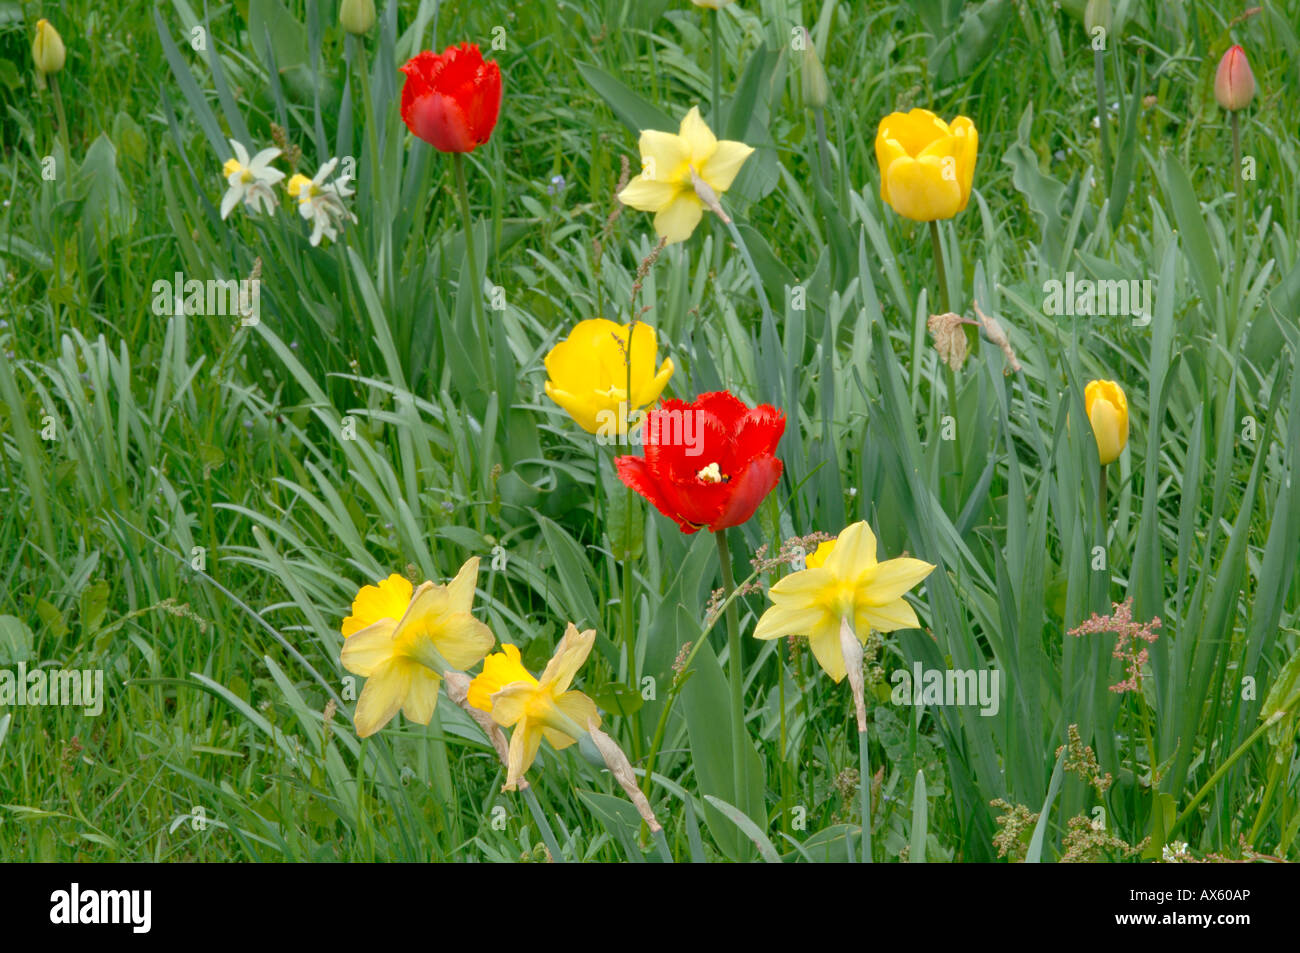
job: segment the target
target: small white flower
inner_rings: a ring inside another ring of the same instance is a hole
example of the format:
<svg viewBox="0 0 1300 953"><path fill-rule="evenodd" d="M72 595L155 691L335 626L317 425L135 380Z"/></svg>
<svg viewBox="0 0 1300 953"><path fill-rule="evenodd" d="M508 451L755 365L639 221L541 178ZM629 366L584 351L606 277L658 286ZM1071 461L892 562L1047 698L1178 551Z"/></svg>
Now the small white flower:
<svg viewBox="0 0 1300 953"><path fill-rule="evenodd" d="M355 193L348 185L351 176L343 175L328 184L324 181L332 174L339 160L333 157L320 168L314 178L308 179L305 175L297 174L290 181L288 187L289 194L297 199L299 211L303 218L314 225L309 243L316 247L324 236L337 241L337 224L345 219L357 222L356 216L346 208L344 200Z"/></svg>
<svg viewBox="0 0 1300 953"><path fill-rule="evenodd" d="M256 213L260 210L269 215L274 213L276 202L272 187L281 181L285 174L281 171L270 167L269 163L281 154L278 148L264 149L250 160L247 149L238 141L230 139L235 156L224 163L223 172L229 186L221 202L221 218L226 219L235 206L242 201L249 212Z"/></svg>

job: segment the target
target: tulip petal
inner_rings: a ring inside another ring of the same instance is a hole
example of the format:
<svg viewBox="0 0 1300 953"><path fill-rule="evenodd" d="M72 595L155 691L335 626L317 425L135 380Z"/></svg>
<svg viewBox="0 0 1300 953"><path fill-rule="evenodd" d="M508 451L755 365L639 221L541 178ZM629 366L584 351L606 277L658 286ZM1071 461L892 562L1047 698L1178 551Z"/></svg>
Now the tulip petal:
<svg viewBox="0 0 1300 953"><path fill-rule="evenodd" d="M942 159L929 156L919 159L904 158L896 160L885 173L887 185L887 203L899 214L908 219L925 222L951 218L961 209L961 187L952 168L945 171Z"/></svg>
<svg viewBox="0 0 1300 953"><path fill-rule="evenodd" d="M719 515L708 527L714 532L741 524L747 521L762 502L779 482L783 469L783 463L771 455L757 458L737 476L733 477L728 488L729 494Z"/></svg>
<svg viewBox="0 0 1300 953"><path fill-rule="evenodd" d="M610 407L603 406L603 402L599 404L589 396L581 398L553 386L548 380L544 385L545 392L550 399L568 413L579 426L588 433L597 434L601 429L602 422L607 419L601 412L608 410L614 415L608 420L614 434L619 432L616 405L610 401Z"/></svg>

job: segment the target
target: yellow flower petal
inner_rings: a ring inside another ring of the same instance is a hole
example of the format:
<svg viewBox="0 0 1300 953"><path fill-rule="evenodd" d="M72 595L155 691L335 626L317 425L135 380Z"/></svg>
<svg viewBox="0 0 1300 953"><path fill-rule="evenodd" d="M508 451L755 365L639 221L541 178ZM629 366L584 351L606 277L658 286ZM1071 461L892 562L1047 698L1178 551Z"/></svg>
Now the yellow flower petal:
<svg viewBox="0 0 1300 953"><path fill-rule="evenodd" d="M491 695L491 713L495 722L505 728L516 724L528 714L529 705L535 698L537 691L535 685L520 681L507 684Z"/></svg>
<svg viewBox="0 0 1300 953"><path fill-rule="evenodd" d="M540 725L533 724L530 719L524 719L514 730L509 741L507 768L507 780L503 790L517 790L518 783L535 760L542 736L542 729Z"/></svg>
<svg viewBox="0 0 1300 953"><path fill-rule="evenodd" d="M890 604L925 579L937 567L926 562L910 558L901 557L878 563L864 594L863 601L870 606L881 606Z"/></svg>
<svg viewBox="0 0 1300 953"><path fill-rule="evenodd" d="M405 702L410 687L414 668L419 664L406 659L395 658L381 664L368 679L356 705L354 721L358 735L363 738L374 734L393 718Z"/></svg>
<svg viewBox="0 0 1300 953"><path fill-rule="evenodd" d="M355 633L345 640L341 653L340 660L346 670L355 674L368 677L381 665L393 657L396 648L393 636L398 624L390 619L382 619L377 622Z"/></svg>
<svg viewBox="0 0 1300 953"><path fill-rule="evenodd" d="M684 142L691 162L696 165L698 172L700 166L710 159L719 144L713 132L703 120L697 106L690 109L680 124L679 135Z"/></svg>
<svg viewBox="0 0 1300 953"><path fill-rule="evenodd" d="M411 683L402 707L403 715L413 723L426 725L431 721L437 702L441 681L439 676L423 666L415 665L411 672Z"/></svg>
<svg viewBox="0 0 1300 953"><path fill-rule="evenodd" d="M911 606L901 598L894 602L883 606L862 607L855 614L857 632L865 632L871 629L881 632L889 632L904 628L919 628L920 624Z"/></svg>
<svg viewBox="0 0 1300 953"><path fill-rule="evenodd" d="M664 183L680 184L686 176L691 157L688 143L681 137L670 132L644 129L641 133L639 143L642 160L641 179Z"/></svg>
<svg viewBox="0 0 1300 953"><path fill-rule="evenodd" d="M393 574L375 585L363 586L352 603L352 614L344 619L342 625L342 634L347 637L383 618L398 620L403 616L412 597L413 587L410 581L401 575Z"/></svg>
<svg viewBox="0 0 1300 953"><path fill-rule="evenodd" d="M911 220L926 222L950 218L962 209L961 188L953 168L946 171L941 158L927 156L920 159L901 158L895 161L886 172L888 204L900 215Z"/></svg>
<svg viewBox="0 0 1300 953"><path fill-rule="evenodd" d="M516 646L507 643L502 645L502 651L488 655L485 659L482 672L472 680L468 690L468 704L481 710L491 712L493 708L491 696L506 686L518 681L535 687L538 681L523 667L520 652Z"/></svg>
<svg viewBox="0 0 1300 953"><path fill-rule="evenodd" d="M718 142L712 154L697 170L700 177L720 195L730 188L736 176L747 159L754 152L753 148L741 142L726 140Z"/></svg>
<svg viewBox="0 0 1300 953"><path fill-rule="evenodd" d="M813 553L807 555L805 562L806 567L810 569L823 567L827 558L833 550L835 545L836 540L832 539L821 542Z"/></svg>
<svg viewBox="0 0 1300 953"><path fill-rule="evenodd" d="M851 580L876 565L876 554L877 544L875 535L866 521L858 521L845 528L836 539L834 547L823 565L824 570L840 580Z"/></svg>
<svg viewBox="0 0 1300 953"><path fill-rule="evenodd" d="M808 638L809 646L817 662L830 678L837 683L843 680L847 671L840 641L838 620L834 625L826 626Z"/></svg>
<svg viewBox="0 0 1300 953"><path fill-rule="evenodd" d="M600 721L597 706L589 697L580 692L570 691L562 694L554 699L555 706L562 712L583 728L589 728L592 721L599 727ZM545 728L545 738L557 750L562 750L578 740L566 733L553 728Z"/></svg>
<svg viewBox="0 0 1300 953"><path fill-rule="evenodd" d="M579 632L573 623L569 623L563 637L540 680L540 687L555 696L567 690L577 672L585 662L595 642L596 633L593 628Z"/></svg>
<svg viewBox="0 0 1300 953"><path fill-rule="evenodd" d="M622 204L641 211L656 212L668 205L681 189L679 185L668 182L655 181L642 175L634 178L628 184L617 196Z"/></svg>
<svg viewBox="0 0 1300 953"><path fill-rule="evenodd" d="M476 585L476 580L480 562L479 558L475 556L467 560L462 566L455 577L447 585L447 592L449 608L453 611L468 613L472 611Z"/></svg>
<svg viewBox="0 0 1300 953"><path fill-rule="evenodd" d="M670 244L682 242L690 237L703 215L703 205L695 192L679 192L671 202L656 214L654 224L656 232Z"/></svg>
<svg viewBox="0 0 1300 953"><path fill-rule="evenodd" d="M766 610L760 618L752 637L765 640L788 636L807 636L824 624L826 613L821 607L813 605L798 607L773 606Z"/></svg>

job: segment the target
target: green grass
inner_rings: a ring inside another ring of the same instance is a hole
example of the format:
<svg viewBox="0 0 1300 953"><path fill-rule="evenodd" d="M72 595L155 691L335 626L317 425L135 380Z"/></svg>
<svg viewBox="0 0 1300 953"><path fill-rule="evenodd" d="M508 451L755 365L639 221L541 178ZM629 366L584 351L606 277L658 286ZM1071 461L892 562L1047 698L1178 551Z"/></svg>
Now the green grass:
<svg viewBox="0 0 1300 953"><path fill-rule="evenodd" d="M630 526L611 457L543 395L545 352L583 317L647 320L678 368L666 393L684 398L721 387L786 410L783 483L730 542L740 580L759 546L868 519L886 557L906 552L940 566L912 600L924 627L883 636L870 712L874 859L992 860L1001 800L1043 815L1011 854L1049 861L1065 856L1070 819L1103 809L1108 833L1157 860L1165 840L1186 842L1192 855L1300 857L1295 719L1250 743L1266 698L1300 648L1300 189L1298 0L1279 0L1230 25L1241 4L1133 2L1106 58L1113 170L1100 170L1092 53L1074 1L1061 4L741 0L721 16L725 133L757 148L726 198L775 315L766 322L742 255L714 220L658 257L633 301L638 266L655 249L649 216L626 208L606 231L623 158L636 170L638 120L712 111L708 22L685 0L387 4L364 46L373 103L364 98L357 43L345 43L334 2L47 4L0 2L0 617L0 663L104 670L105 713L92 719L71 708L0 708L0 857L9 860L541 860L541 833L477 726L444 698L428 727L397 719L373 739L357 740L338 627L358 587L396 571L441 581L478 554L480 616L538 672L570 620L599 634L577 686L600 701L607 729L642 768L684 642L698 643L711 592L721 585L713 539L684 535L638 500ZM739 598L751 789L732 782L725 625L714 626L671 713L649 791L675 859L845 859L862 825L853 702L800 647L748 638L768 599L759 591ZM928 232L882 204L873 141L880 117L913 106L972 117L981 138L970 207L941 227L953 310L997 316L1024 367L1018 374L986 339L950 379L923 330L937 290ZM399 65L414 51L474 40L503 68L506 96L494 138L467 158L477 246L495 352L484 373L451 162L408 134L398 115ZM356 159L358 225L314 249L297 215L218 217L228 135L263 149L279 125L309 174L334 155ZM568 859L657 859L619 787L580 752L544 749L528 777ZM1241 126L1257 175L1243 190L1242 262L1236 265L1231 132L1212 95L1215 64L1230 43L1245 45L1261 90ZM1000 711L892 705L888 675L917 663L999 670ZM1044 283L1066 274L1152 281L1152 322L1044 314ZM162 278L245 278L260 266L262 320L154 314L152 284ZM1109 475L1109 518L1098 526L1096 453L1081 399L1089 379L1116 379L1128 392L1132 437ZM1162 619L1140 695L1106 690L1123 676L1108 636L1068 637L1067 630L1131 596L1137 620ZM790 38L808 26L831 80L826 181ZM63 153L50 89L37 89L28 49L38 16L62 32L69 60L58 77L69 126ZM1072 724L1114 782L1103 792L1057 764ZM623 654L623 552L632 552L635 664ZM630 670L654 680L655 698L623 715Z"/></svg>

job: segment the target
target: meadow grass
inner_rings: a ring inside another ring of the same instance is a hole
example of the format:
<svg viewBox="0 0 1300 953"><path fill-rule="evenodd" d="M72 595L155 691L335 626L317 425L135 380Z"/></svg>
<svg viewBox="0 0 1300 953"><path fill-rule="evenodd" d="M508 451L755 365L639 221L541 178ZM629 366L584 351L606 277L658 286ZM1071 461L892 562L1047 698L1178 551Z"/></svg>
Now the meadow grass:
<svg viewBox="0 0 1300 953"><path fill-rule="evenodd" d="M1121 2L1106 52L1108 164L1103 166L1091 43L1079 3L740 0L719 17L722 117L713 110L709 21L684 0L384 4L368 37L346 36L334 2L0 3L0 478L0 664L103 670L105 710L0 706L0 858L7 860L542 860L549 849L478 726L445 698L427 727L398 718L373 738L357 738L339 625L359 587L394 572L441 582L478 554L480 617L539 672L570 620L598 635L580 681L639 770L672 698L648 791L675 859L845 860L859 843L863 784L870 785L874 860L1154 860L1183 843L1192 857L1300 857L1295 711L1300 699L1300 376L1299 1L1248 4ZM922 625L868 643L869 778L860 770L852 701L797 641L748 639L767 601L760 587L736 599L744 650L744 789L734 783L725 626L707 612L721 578L713 539L683 533L636 498L630 511L612 457L543 394L545 354L581 318L648 321L677 368L668 396L723 389L785 409L782 484L729 541L736 579L746 581L759 548L867 519L887 556L910 554L939 566L912 600ZM714 219L658 255L649 217L614 200L624 161L638 171L637 128L670 129L697 103L719 133L757 149L724 199L763 283L756 288L736 240ZM972 118L981 136L971 204L938 230L948 287L939 292L929 232L883 203L873 144L880 117L916 106ZM462 227L452 163L408 133L398 114L402 61L462 40L476 41L504 72L506 96L493 139L466 157L474 229ZM280 135L308 175L336 155L355 163L357 224L314 248L296 215L219 217L228 137L260 150ZM528 778L567 860L658 860L635 812L589 750L545 748ZM261 278L261 316L158 314L154 284L185 278ZM891 675L925 668L998 671L999 707L897 705ZM1151 283L1149 316L1049 314L1046 286L1075 276ZM1252 165L1237 207L1230 123L1212 95L1216 63L1232 42L1246 47L1261 92L1242 116L1242 152ZM954 312L997 318L1021 369L984 335L960 372L946 372L924 326L944 293ZM1092 378L1115 379L1126 389L1132 436L1103 485L1082 396ZM1110 691L1126 676L1110 635L1067 632L1130 598L1134 620L1161 620L1138 691ZM31 31L46 16L69 49L58 82L68 129L30 66ZM804 98L806 35L830 76L824 148ZM476 320L467 249L485 274ZM688 643L698 650L685 677L673 669Z"/></svg>

